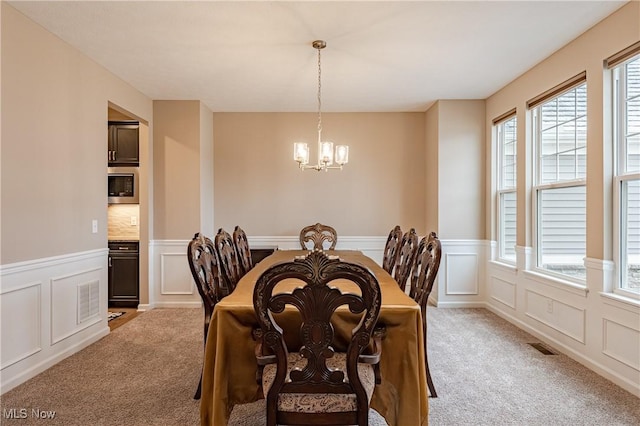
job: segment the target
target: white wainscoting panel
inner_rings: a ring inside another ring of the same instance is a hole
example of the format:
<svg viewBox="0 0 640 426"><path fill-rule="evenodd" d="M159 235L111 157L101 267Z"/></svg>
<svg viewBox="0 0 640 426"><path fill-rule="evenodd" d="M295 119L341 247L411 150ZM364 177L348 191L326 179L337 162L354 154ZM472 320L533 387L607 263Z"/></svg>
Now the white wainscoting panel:
<svg viewBox="0 0 640 426"><path fill-rule="evenodd" d="M0 371L42 350L41 330L42 282L35 282L4 292L0 294L0 327L2 343L0 347Z"/></svg>
<svg viewBox="0 0 640 426"><path fill-rule="evenodd" d="M51 278L50 283L51 292L50 305L51 318L50 322L51 326L51 344L54 345L84 329L100 321L100 314L96 309L96 314L90 319L79 324L78 318L80 317L80 306L78 298L78 286L90 284L95 281L99 282L101 272L101 268L95 268L91 270L79 271Z"/></svg>
<svg viewBox="0 0 640 426"><path fill-rule="evenodd" d="M194 295L195 291L195 285L189 267L186 253L161 253L161 295Z"/></svg>
<svg viewBox="0 0 640 426"><path fill-rule="evenodd" d="M540 322L581 343L585 343L585 328L586 326L585 309L575 307L534 291L526 290L526 306L525 311L526 315Z"/></svg>
<svg viewBox="0 0 640 426"><path fill-rule="evenodd" d="M107 322L107 309L108 251L105 240L105 248L10 264L0 266L0 315L2 338L0 357L0 394L7 391L40 373L63 359L84 348L109 333ZM78 303L78 289L86 284L91 288L87 306ZM82 313L78 311L85 308L89 311ZM85 321L78 321L81 316Z"/></svg>
<svg viewBox="0 0 640 426"><path fill-rule="evenodd" d="M479 293L478 286L479 268L478 270L478 253L446 253L445 258L446 265L445 284L445 295L476 295Z"/></svg>
<svg viewBox="0 0 640 426"><path fill-rule="evenodd" d="M507 281L503 279L493 276L491 279L491 287L489 291L491 298L500 303L512 309L516 310L516 288L515 283Z"/></svg>
<svg viewBox="0 0 640 426"><path fill-rule="evenodd" d="M620 362L640 372L640 333L638 330L606 318L603 318L603 353Z"/></svg>

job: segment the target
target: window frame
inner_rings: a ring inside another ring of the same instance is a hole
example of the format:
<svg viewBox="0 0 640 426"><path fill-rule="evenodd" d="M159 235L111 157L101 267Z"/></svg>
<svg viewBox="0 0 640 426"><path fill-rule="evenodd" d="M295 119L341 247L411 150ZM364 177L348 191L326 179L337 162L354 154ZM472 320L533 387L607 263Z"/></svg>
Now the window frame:
<svg viewBox="0 0 640 426"><path fill-rule="evenodd" d="M624 60L610 66L612 73L612 119L614 159L613 188L613 236L614 282L612 290L614 294L634 299L640 300L640 293L626 289L627 250L626 230L623 219L626 213L626 197L623 197L623 187L626 182L633 181L640 181L640 171L632 172L626 172L627 153L624 137L621 133L626 126L626 83L626 64L636 60L640 60L640 53L629 56Z"/></svg>
<svg viewBox="0 0 640 426"><path fill-rule="evenodd" d="M584 85L587 91L586 72L583 72L534 98L527 102L529 120L532 124L531 128L532 142L531 148L533 152L532 159L532 183L531 187L532 207L532 230L533 242L532 246L534 258L530 268L537 273L554 278L558 281L576 285L582 288L586 288L587 281L586 277L586 266L584 262L587 256L585 240L585 252L583 259L583 265L585 269L585 274L584 278L561 273L542 267L541 237L542 227L540 222L542 217L541 210L541 201L542 193L547 190L577 187L584 187L586 196L587 182L585 169L585 177L565 180L556 180L552 182L542 183L541 145L542 118L540 112L544 105ZM588 139L585 134L585 162L588 149ZM588 120L588 110L584 116ZM585 239L587 231L585 222Z"/></svg>
<svg viewBox="0 0 640 426"><path fill-rule="evenodd" d="M517 147L518 143L517 132L517 124L516 108L493 120L494 136L496 143L495 157L496 169L496 219L495 217L496 225L497 259L501 262L513 265L516 265L517 256L515 248L517 244L517 223L516 226L516 238L513 249L514 253L513 258L505 257L505 222L503 219L503 209L504 205L501 198L507 194L514 194L517 203ZM510 187L505 187L503 177L504 165L504 150L505 146L504 133L504 124L512 120L515 122L516 135L514 141L515 146L514 177L514 184ZM516 223L517 221L517 206L516 208Z"/></svg>

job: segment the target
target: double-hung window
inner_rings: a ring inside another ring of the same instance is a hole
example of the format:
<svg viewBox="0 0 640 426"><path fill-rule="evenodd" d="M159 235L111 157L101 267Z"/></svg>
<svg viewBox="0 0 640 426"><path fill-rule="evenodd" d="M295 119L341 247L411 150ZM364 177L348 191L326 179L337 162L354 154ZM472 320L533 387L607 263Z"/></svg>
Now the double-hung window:
<svg viewBox="0 0 640 426"><path fill-rule="evenodd" d="M582 283L586 280L586 269L584 265L584 259L586 255L586 209L587 95L586 73L583 73L552 89L527 103L532 111L535 154L535 171L533 191L534 219L534 243L536 258L536 268L546 273Z"/></svg>
<svg viewBox="0 0 640 426"><path fill-rule="evenodd" d="M498 257L509 262L515 262L516 258L515 250L516 240L516 160L517 138L517 128L516 111L512 110L494 121L494 135L496 143L497 185L497 235Z"/></svg>
<svg viewBox="0 0 640 426"><path fill-rule="evenodd" d="M615 156L614 197L614 252L616 267L616 292L626 296L640 298L640 42L627 55L616 62L609 59L608 63L613 75L613 119Z"/></svg>

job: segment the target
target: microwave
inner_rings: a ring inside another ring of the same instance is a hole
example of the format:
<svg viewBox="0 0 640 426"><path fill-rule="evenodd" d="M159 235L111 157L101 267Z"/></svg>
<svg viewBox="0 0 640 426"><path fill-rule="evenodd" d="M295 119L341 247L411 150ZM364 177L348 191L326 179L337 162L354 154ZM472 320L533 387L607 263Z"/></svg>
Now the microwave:
<svg viewBox="0 0 640 426"><path fill-rule="evenodd" d="M139 204L139 188L138 169L135 167L112 167L108 169L108 204Z"/></svg>

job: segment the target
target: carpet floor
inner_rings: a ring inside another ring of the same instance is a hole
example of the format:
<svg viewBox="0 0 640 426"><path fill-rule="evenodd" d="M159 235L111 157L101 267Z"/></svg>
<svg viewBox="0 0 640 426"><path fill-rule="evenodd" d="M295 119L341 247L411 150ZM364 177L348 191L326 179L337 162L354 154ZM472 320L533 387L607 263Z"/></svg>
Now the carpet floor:
<svg viewBox="0 0 640 426"><path fill-rule="evenodd" d="M485 309L438 309L429 307L429 361L439 398L430 398L430 425L640 425L640 399L563 355L543 355L528 344L537 340ZM137 316L102 339L0 397L0 424L5 425L199 425L199 402L192 399L200 376L202 355L202 311L198 309L155 309ZM32 410L55 411L54 419L37 418ZM12 413L20 415L21 409L27 414L25 419L9 419Z"/></svg>

